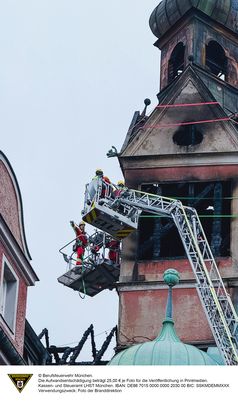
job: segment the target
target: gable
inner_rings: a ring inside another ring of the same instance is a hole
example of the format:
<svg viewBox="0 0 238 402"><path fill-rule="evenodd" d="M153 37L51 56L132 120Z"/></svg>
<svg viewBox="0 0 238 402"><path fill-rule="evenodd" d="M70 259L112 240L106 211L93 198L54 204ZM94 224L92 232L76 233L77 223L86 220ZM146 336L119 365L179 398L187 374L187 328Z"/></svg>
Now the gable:
<svg viewBox="0 0 238 402"><path fill-rule="evenodd" d="M7 159L4 154L0 151L0 213L10 230L14 237L26 256L30 259L30 257L25 239L23 218L23 214L21 196L17 181L14 173Z"/></svg>
<svg viewBox="0 0 238 402"><path fill-rule="evenodd" d="M219 153L234 152L238 151L238 134L234 125L229 121L222 121L219 119L229 119L219 104L214 104L215 100L200 78L190 69L182 75L170 89L163 101L163 105L176 105L173 107L157 107L151 114L143 127L137 133L121 154L120 157L135 156L143 156L196 154ZM197 139L190 144L186 139L192 135L191 130L192 126ZM187 125L188 122L200 122L203 121L210 121L205 123L199 124ZM195 106L189 106L192 104L200 104ZM186 140L180 142L181 138ZM185 106L178 106L181 104Z"/></svg>

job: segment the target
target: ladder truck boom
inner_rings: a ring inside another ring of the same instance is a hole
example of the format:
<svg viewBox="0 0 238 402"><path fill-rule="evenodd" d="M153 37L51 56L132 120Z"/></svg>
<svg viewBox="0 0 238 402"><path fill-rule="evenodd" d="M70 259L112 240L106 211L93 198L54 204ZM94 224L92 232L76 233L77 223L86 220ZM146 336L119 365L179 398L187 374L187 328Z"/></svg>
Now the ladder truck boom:
<svg viewBox="0 0 238 402"><path fill-rule="evenodd" d="M135 190L127 189L121 193L120 197L114 197L110 187L100 179L93 183L93 193L91 184L86 186L84 209L82 213L84 220L96 227L109 233L116 238L121 239L127 236L138 227L138 222L141 212L146 212L153 213L162 217L168 217L172 218L177 228L197 283L197 290L212 332L217 345L224 360L227 365L238 365L238 318L234 307L230 297L225 287L197 213L196 209L185 206L179 201L171 198L164 197Z"/></svg>

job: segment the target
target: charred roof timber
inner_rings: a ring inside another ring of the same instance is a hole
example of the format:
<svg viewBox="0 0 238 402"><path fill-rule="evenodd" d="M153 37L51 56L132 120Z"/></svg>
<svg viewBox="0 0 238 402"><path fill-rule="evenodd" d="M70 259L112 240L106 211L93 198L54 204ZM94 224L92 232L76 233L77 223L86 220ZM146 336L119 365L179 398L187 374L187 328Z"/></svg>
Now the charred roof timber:
<svg viewBox="0 0 238 402"><path fill-rule="evenodd" d="M109 361L103 361L102 358L113 338L117 333L117 327L115 326L106 337L106 338L99 350L96 349L95 337L93 324L92 323L84 333L77 346L75 347L64 346L59 347L52 345L47 348L48 353L52 356L52 361L45 364L56 365L106 365ZM91 361L79 361L77 360L85 344L89 337L89 335L91 339L92 359ZM44 329L41 334L43 333L48 335L48 330Z"/></svg>

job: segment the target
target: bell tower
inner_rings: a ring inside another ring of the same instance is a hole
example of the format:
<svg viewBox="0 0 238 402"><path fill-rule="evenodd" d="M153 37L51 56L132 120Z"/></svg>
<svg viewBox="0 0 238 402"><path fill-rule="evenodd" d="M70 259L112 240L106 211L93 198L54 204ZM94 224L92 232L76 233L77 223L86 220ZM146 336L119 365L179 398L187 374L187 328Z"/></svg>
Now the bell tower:
<svg viewBox="0 0 238 402"><path fill-rule="evenodd" d="M236 0L186 0L182 1L170 0L162 0L150 16L150 28L157 39L155 45L161 52L160 87L158 103L148 117L145 112L135 112L119 156L119 161L128 187L181 200L184 204L196 208L213 253L216 258L221 275L237 309L238 303L238 158L238 127L236 123L238 108L238 6ZM166 299L166 292L163 282L163 274L166 269L171 268L178 270L181 277L180 285L175 289L174 296L176 301L174 315L179 336L183 341L197 346L204 350L215 343L211 331L197 294L195 278L191 269L176 228L169 219L142 212L137 233L129 236L123 243L123 258L118 289L120 299L118 345L119 350L132 345L154 339L162 322Z"/></svg>
<svg viewBox="0 0 238 402"><path fill-rule="evenodd" d="M173 81L186 67L191 62L203 71L221 79L233 86L237 87L238 81L238 71L237 67L238 49L237 27L238 21L238 5L236 1L232 0L223 1L215 0L191 0L193 1L186 0L178 2L171 0L167 0L160 3L153 12L150 18L150 28L154 34L158 39L155 44L161 51L161 90Z"/></svg>

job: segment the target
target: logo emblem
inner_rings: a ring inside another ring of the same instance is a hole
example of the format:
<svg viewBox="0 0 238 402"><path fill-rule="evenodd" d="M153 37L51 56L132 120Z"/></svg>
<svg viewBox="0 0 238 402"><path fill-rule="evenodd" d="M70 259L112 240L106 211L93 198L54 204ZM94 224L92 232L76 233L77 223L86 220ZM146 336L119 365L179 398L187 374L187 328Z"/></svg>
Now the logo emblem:
<svg viewBox="0 0 238 402"><path fill-rule="evenodd" d="M8 374L9 377L15 386L18 391L21 392L25 387L28 382L32 376L32 374Z"/></svg>

